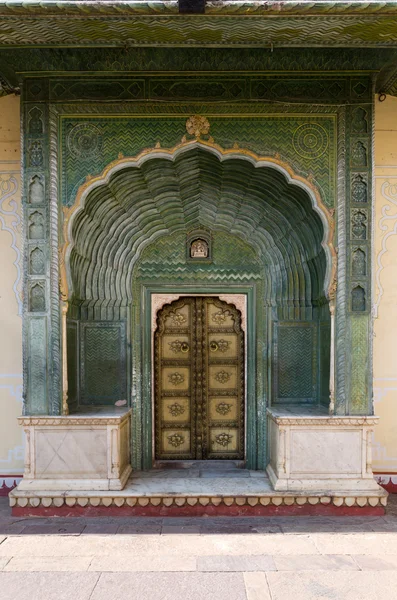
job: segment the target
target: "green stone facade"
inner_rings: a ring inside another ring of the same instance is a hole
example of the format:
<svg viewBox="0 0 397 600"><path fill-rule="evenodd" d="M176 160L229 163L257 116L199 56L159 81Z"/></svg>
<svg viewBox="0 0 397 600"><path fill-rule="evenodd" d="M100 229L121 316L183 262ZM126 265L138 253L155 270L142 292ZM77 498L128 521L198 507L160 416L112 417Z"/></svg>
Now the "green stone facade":
<svg viewBox="0 0 397 600"><path fill-rule="evenodd" d="M252 469L266 466L266 406L274 403L329 405L330 343L330 300L335 303L335 414L372 414L371 365L371 223L373 95L374 52L346 50L345 68L340 54L327 59L327 51L296 52L294 73L286 72L287 54L277 56L270 67L271 56L258 50L228 51L224 49L145 49L128 51L128 62L119 50L87 49L87 56L98 56L89 68L81 51L25 50L31 66L21 75L24 160L25 280L24 327L25 414L56 414L62 413L62 327L59 283L65 230L64 220L76 204L80 186L98 177L109 164L123 156L131 162L88 191L71 227L72 242L65 266L69 279L67 326L68 401L71 412L94 406L108 406L123 398L133 406L133 467L151 466L151 411L150 294L155 293L246 293L248 298L247 459ZM193 264L186 259L186 236L203 228L212 237L213 259L209 264ZM198 140L186 130L186 120L194 114L207 117L211 129ZM2 53L18 71L22 50L12 49ZM158 153L133 165L134 156L157 149ZM336 280L332 279L334 261L327 239L337 250ZM187 146L178 154L159 156L182 144ZM247 154L271 162L259 167ZM323 208L316 206L309 190L315 190Z"/></svg>

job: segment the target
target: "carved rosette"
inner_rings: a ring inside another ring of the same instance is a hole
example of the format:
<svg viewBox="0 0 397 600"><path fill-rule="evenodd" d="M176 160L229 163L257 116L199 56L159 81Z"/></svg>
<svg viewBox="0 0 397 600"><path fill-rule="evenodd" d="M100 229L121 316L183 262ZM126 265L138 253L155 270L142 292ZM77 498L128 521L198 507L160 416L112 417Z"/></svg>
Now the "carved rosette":
<svg viewBox="0 0 397 600"><path fill-rule="evenodd" d="M186 123L186 129L189 134L194 136L198 139L204 135L208 135L210 128L210 124L207 118L199 115L194 115L189 117Z"/></svg>

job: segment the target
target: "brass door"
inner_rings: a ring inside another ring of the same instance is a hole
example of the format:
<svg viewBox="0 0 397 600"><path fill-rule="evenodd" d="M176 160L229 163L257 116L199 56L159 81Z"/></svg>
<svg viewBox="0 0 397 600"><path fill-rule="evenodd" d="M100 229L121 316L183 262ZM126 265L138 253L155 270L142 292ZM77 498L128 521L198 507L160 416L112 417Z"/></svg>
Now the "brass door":
<svg viewBox="0 0 397 600"><path fill-rule="evenodd" d="M155 333L155 431L156 459L244 459L244 334L241 327L241 314L234 306L213 297L185 297L165 306L157 315L157 329Z"/></svg>

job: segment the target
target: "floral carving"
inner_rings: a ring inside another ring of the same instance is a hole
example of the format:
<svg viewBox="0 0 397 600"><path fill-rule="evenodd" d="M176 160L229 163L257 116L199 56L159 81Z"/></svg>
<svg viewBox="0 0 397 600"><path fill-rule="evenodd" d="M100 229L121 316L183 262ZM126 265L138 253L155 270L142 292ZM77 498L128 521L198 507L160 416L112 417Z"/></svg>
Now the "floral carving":
<svg viewBox="0 0 397 600"><path fill-rule="evenodd" d="M169 443L174 447L178 447L183 444L185 440L184 436L179 433L175 433L169 436L168 437Z"/></svg>
<svg viewBox="0 0 397 600"><path fill-rule="evenodd" d="M174 325L179 326L180 326L187 322L187 317L181 313L177 312L176 312L171 315L171 319Z"/></svg>
<svg viewBox="0 0 397 600"><path fill-rule="evenodd" d="M215 378L219 383L223 384L230 380L231 376L231 373L222 370L215 374Z"/></svg>
<svg viewBox="0 0 397 600"><path fill-rule="evenodd" d="M176 417L184 413L185 411L185 407L180 404L176 402L175 403L169 406L168 408L172 416Z"/></svg>
<svg viewBox="0 0 397 600"><path fill-rule="evenodd" d="M358 203L367 203L367 185L363 177L359 174L355 176L352 185L352 198L353 202Z"/></svg>
<svg viewBox="0 0 397 600"><path fill-rule="evenodd" d="M199 115L195 115L188 118L186 125L186 129L189 134L194 135L197 139L204 135L208 134L210 129L210 125L207 118Z"/></svg>
<svg viewBox="0 0 397 600"><path fill-rule="evenodd" d="M176 372L169 375L168 374L168 378L171 384L175 386L182 384L185 380L185 377L180 373Z"/></svg>
<svg viewBox="0 0 397 600"><path fill-rule="evenodd" d="M366 224L367 220L367 214L360 210L358 210L353 212L352 221L352 237L356 239L367 239L367 228Z"/></svg>
<svg viewBox="0 0 397 600"><path fill-rule="evenodd" d="M29 151L30 161L30 166L35 167L40 167L43 165L44 159L43 153L42 146L40 142L33 142L30 147Z"/></svg>
<svg viewBox="0 0 397 600"><path fill-rule="evenodd" d="M216 410L219 414L224 415L228 414L231 410L232 404L222 402L216 405Z"/></svg>
<svg viewBox="0 0 397 600"><path fill-rule="evenodd" d="M226 352L229 346L230 342L223 339L222 339L218 341L213 340L210 344L210 350L213 352L219 351L223 353Z"/></svg>
<svg viewBox="0 0 397 600"><path fill-rule="evenodd" d="M222 446L225 447L230 443L233 437L233 436L224 432L221 433L216 436L215 437L215 441Z"/></svg>
<svg viewBox="0 0 397 600"><path fill-rule="evenodd" d="M179 340L175 340L171 342L168 342L171 351L176 354L181 352L184 353L188 352L189 348L188 344Z"/></svg>
<svg viewBox="0 0 397 600"><path fill-rule="evenodd" d="M212 315L212 321L213 321L218 325L219 325L223 324L226 320L226 313L223 311L218 311Z"/></svg>

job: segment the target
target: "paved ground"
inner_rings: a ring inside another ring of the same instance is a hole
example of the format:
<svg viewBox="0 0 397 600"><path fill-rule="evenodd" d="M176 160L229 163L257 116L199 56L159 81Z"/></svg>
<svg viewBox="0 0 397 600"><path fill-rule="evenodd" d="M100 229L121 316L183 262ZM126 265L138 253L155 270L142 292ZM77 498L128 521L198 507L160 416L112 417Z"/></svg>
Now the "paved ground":
<svg viewBox="0 0 397 600"><path fill-rule="evenodd" d="M397 598L397 497L392 497L385 517L349 517L202 518L190 519L162 518L18 519L10 516L6 499L0 499L0 600L311 600L381 600Z"/></svg>

